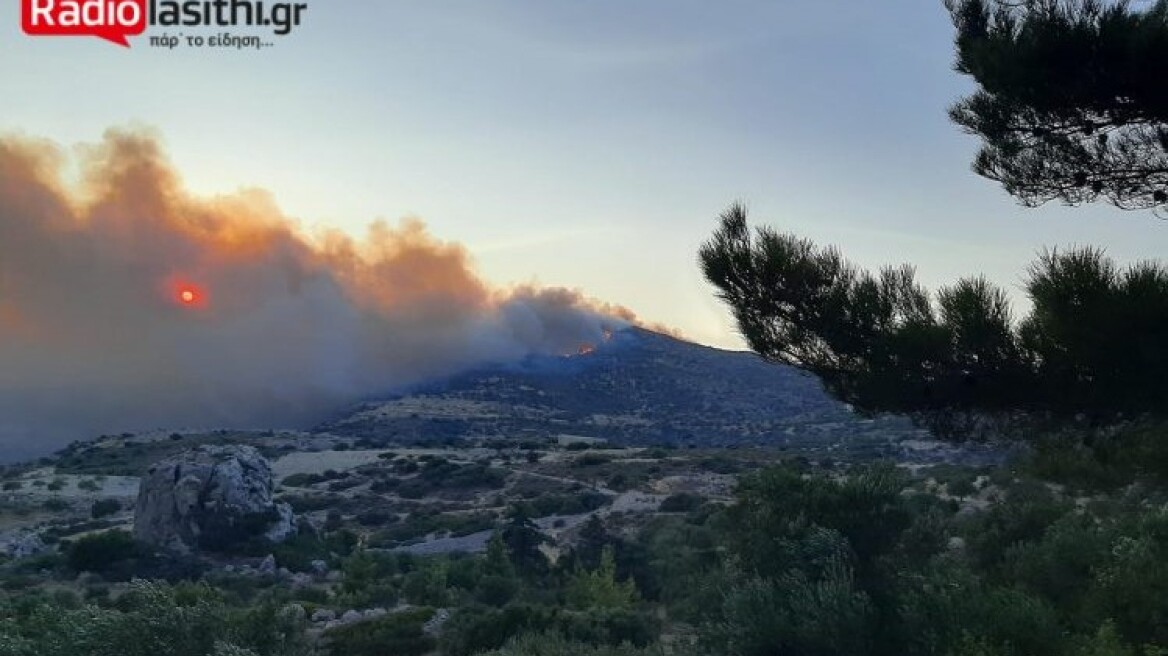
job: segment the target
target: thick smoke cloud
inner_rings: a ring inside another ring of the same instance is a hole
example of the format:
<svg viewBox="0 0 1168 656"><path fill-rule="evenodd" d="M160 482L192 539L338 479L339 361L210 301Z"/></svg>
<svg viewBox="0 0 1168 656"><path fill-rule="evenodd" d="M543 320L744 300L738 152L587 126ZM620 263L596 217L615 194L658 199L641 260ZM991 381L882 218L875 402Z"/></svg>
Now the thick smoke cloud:
<svg viewBox="0 0 1168 656"><path fill-rule="evenodd" d="M360 242L339 233L305 236L261 190L203 199L188 194L151 134L114 130L76 159L81 181L66 185L61 172L72 162L53 143L16 139L0 140L0 457L47 451L68 441L116 431L185 426L280 427L306 425L350 402L488 362L506 362L534 353L569 353L636 318L622 308L592 303L573 290L530 288L494 290L475 275L467 252L460 245L436 240L419 221L373 225Z"/></svg>

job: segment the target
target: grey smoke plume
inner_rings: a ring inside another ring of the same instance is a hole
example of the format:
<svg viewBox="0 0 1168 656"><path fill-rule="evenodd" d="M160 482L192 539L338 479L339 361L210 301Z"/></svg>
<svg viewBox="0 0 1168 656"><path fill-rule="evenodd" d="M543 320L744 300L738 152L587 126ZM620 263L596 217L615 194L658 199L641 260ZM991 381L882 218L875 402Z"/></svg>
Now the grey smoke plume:
<svg viewBox="0 0 1168 656"><path fill-rule="evenodd" d="M463 247L433 238L419 221L372 225L360 242L338 233L304 236L262 190L202 199L188 193L151 134L113 130L80 157L81 183L67 186L60 173L68 160L52 142L0 139L0 457L47 451L69 441L108 432L177 426L288 427L311 422L349 402L488 362L506 362L534 353L569 353L636 319L627 309L590 302L573 290L525 288L497 291L478 278Z"/></svg>

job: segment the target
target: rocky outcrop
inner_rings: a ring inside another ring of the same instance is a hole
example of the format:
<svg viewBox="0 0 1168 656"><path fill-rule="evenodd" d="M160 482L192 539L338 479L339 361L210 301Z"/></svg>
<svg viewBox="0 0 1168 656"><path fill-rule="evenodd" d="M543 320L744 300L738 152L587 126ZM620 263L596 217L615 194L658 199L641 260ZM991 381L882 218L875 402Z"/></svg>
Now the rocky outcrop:
<svg viewBox="0 0 1168 656"><path fill-rule="evenodd" d="M41 553L47 550L48 548L41 538L40 535L34 532L21 532L7 537L0 548L4 554L12 558L24 558L33 556Z"/></svg>
<svg viewBox="0 0 1168 656"><path fill-rule="evenodd" d="M199 550L223 551L244 542L258 540L280 542L296 533L295 519L289 505L274 502L272 495L273 484L270 463L252 446L205 446L170 457L153 465L142 479L135 509L134 535L138 540L183 553Z"/></svg>

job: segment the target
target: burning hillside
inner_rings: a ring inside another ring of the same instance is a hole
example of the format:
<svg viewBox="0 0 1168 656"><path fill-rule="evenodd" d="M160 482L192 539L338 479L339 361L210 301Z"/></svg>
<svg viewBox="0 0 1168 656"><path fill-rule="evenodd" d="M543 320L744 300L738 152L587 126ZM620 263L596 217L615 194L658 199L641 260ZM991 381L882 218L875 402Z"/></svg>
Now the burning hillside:
<svg viewBox="0 0 1168 656"><path fill-rule="evenodd" d="M427 443L486 437L548 439L566 435L637 445L670 443L697 446L759 445L823 449L838 447L886 454L893 443L906 436L923 436L906 419L893 417L867 419L856 416L845 405L830 398L816 378L787 366L771 364L751 353L731 352L701 346L648 330L630 327L598 342L586 353L556 357L533 355L511 364L478 368L391 398L368 402L319 427L322 432L384 443L410 441Z"/></svg>
<svg viewBox="0 0 1168 656"><path fill-rule="evenodd" d="M308 235L282 213L267 192L253 189L211 198L190 195L151 134L113 130L79 157L80 183L68 185L62 172L73 163L55 143L11 138L0 140L0 438L9 452L46 450L60 442L102 432L161 425L285 425L306 422L341 403L488 362L508 362L532 354L559 354L601 341L607 331L636 320L627 309L589 301L575 290L535 288L495 289L478 277L463 246L434 238L418 220L372 224L362 241L335 231Z"/></svg>

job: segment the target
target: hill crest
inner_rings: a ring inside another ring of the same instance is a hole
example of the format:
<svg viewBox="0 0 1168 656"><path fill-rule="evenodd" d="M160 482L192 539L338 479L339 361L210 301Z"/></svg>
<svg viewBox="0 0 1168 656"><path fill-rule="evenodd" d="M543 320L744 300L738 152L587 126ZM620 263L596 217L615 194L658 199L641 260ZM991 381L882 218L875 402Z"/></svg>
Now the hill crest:
<svg viewBox="0 0 1168 656"><path fill-rule="evenodd" d="M702 446L766 445L775 446L876 439L919 434L904 418L861 418L826 393L816 378L793 367L766 362L754 353L723 350L695 344L640 328L629 328L613 333L601 344L582 346L579 353L560 356L531 356L514 364L486 366L388 398L368 402L319 428L333 434L387 440L440 440L461 437L552 437L563 435L603 439L627 445L664 444Z"/></svg>

